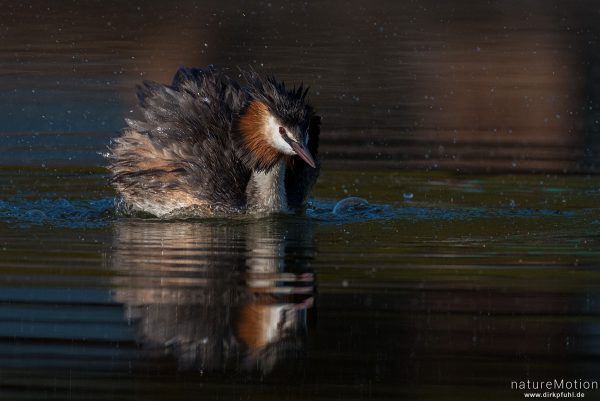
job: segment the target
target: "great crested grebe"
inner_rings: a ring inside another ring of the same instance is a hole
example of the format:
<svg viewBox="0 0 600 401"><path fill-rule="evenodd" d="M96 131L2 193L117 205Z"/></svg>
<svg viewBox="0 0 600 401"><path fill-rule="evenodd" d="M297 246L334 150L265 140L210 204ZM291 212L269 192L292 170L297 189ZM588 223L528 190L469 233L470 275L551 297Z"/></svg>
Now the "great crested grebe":
<svg viewBox="0 0 600 401"><path fill-rule="evenodd" d="M240 72L246 82L241 85L210 65L207 69L179 68L170 86L147 81L138 87L137 93L143 117L139 120L126 120L129 127L112 143L108 157L112 183L118 194L118 207L125 212L143 212L160 217L178 216L182 214L211 215L226 213L271 213L293 211L302 208L319 173L320 163L317 154L321 119L306 102L307 89L301 87L289 90L273 77L263 78L254 71Z"/></svg>

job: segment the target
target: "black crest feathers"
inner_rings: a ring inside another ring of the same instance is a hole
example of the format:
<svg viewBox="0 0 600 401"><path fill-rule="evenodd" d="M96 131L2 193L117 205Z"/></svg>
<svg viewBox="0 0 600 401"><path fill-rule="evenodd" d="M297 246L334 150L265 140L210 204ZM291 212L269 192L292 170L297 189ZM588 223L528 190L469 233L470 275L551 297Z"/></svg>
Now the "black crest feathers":
<svg viewBox="0 0 600 401"><path fill-rule="evenodd" d="M290 125L301 123L308 123L312 109L306 103L306 99L309 89L302 84L299 87L288 90L283 81L277 81L275 77L271 75L264 77L260 75L252 69L241 72L247 84L246 88L250 97L265 103L274 114L283 122Z"/></svg>

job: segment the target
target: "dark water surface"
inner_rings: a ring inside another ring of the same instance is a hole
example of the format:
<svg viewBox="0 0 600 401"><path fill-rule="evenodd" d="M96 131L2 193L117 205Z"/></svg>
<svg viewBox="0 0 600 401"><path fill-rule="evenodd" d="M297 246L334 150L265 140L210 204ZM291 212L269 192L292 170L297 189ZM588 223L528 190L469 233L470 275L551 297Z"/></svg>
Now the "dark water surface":
<svg viewBox="0 0 600 401"><path fill-rule="evenodd" d="M0 187L9 193L0 204L0 382L5 399L365 399L396 399L403 396L427 399L471 399L484 395L492 399L520 399L520 394L510 391L509 381L528 378L597 377L600 334L600 286L598 264L600 253L600 192L596 180L585 176L551 177L538 175L460 176L444 173L326 170L306 217L166 222L116 218L111 215L111 200L103 173L6 169L1 176ZM366 195L372 202L368 208L343 215L332 214L333 204L347 193ZM411 192L412 200L398 200L398 195Z"/></svg>
<svg viewBox="0 0 600 401"><path fill-rule="evenodd" d="M3 3L0 22L0 400L309 400L426 400L523 399L523 392L510 389L511 380L600 380L600 181L597 175L600 94L597 2L453 2L411 1L300 3L259 2L66 2L59 4L32 1ZM306 216L168 221L118 218L113 212L113 196L100 155L132 109L134 84L145 78L167 82L178 65L203 65L214 63L236 74L234 66L250 64L312 87L311 99L323 117L323 171ZM370 203L333 212L338 200L355 195ZM598 390L586 392L586 399L600 399Z"/></svg>

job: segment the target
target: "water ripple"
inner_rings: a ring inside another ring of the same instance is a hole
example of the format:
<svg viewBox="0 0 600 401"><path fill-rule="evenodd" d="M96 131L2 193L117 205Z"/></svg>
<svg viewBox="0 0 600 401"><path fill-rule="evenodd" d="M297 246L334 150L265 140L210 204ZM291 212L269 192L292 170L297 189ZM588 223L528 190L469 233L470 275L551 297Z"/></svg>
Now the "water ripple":
<svg viewBox="0 0 600 401"><path fill-rule="evenodd" d="M314 200L307 210L307 215L324 223L350 223L377 220L408 220L412 221L433 220L446 221L480 219L501 218L526 218L549 217L575 217L577 212L560 210L507 207L496 208L482 207L429 207L407 206L396 207L385 204L371 204L364 200L357 201L361 198L347 198L338 202L331 200ZM348 206L340 207L340 204L348 199L353 202Z"/></svg>
<svg viewBox="0 0 600 401"><path fill-rule="evenodd" d="M386 204L372 204L361 198L347 198L339 201L322 199L314 199L305 212L307 217L323 224L334 223L356 223L381 220L382 221L398 220L419 221L430 220L449 221L502 218L574 217L578 212L561 210L506 207L495 208L483 207L447 207L397 206ZM114 215L114 198L107 198L80 200L70 200L62 198L50 198L32 199L21 197L16 197L0 201L0 222L15 223L23 227L46 224L67 228L93 228L111 225Z"/></svg>
<svg viewBox="0 0 600 401"><path fill-rule="evenodd" d="M84 200L69 200L62 198L54 198L28 199L16 197L4 201L0 199L0 221L19 224L24 227L35 225L50 224L58 227L73 228L90 228L106 226L110 223L114 204L113 198L107 198Z"/></svg>

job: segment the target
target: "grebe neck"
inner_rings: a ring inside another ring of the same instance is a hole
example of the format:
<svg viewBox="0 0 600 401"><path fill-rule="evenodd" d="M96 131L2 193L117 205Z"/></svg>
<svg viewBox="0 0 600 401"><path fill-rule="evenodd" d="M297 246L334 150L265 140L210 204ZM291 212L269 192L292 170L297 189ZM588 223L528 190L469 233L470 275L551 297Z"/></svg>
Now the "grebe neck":
<svg viewBox="0 0 600 401"><path fill-rule="evenodd" d="M285 189L285 177L286 163L282 157L269 171L253 171L246 191L248 203L248 208L254 211L263 212L288 212L287 197Z"/></svg>

